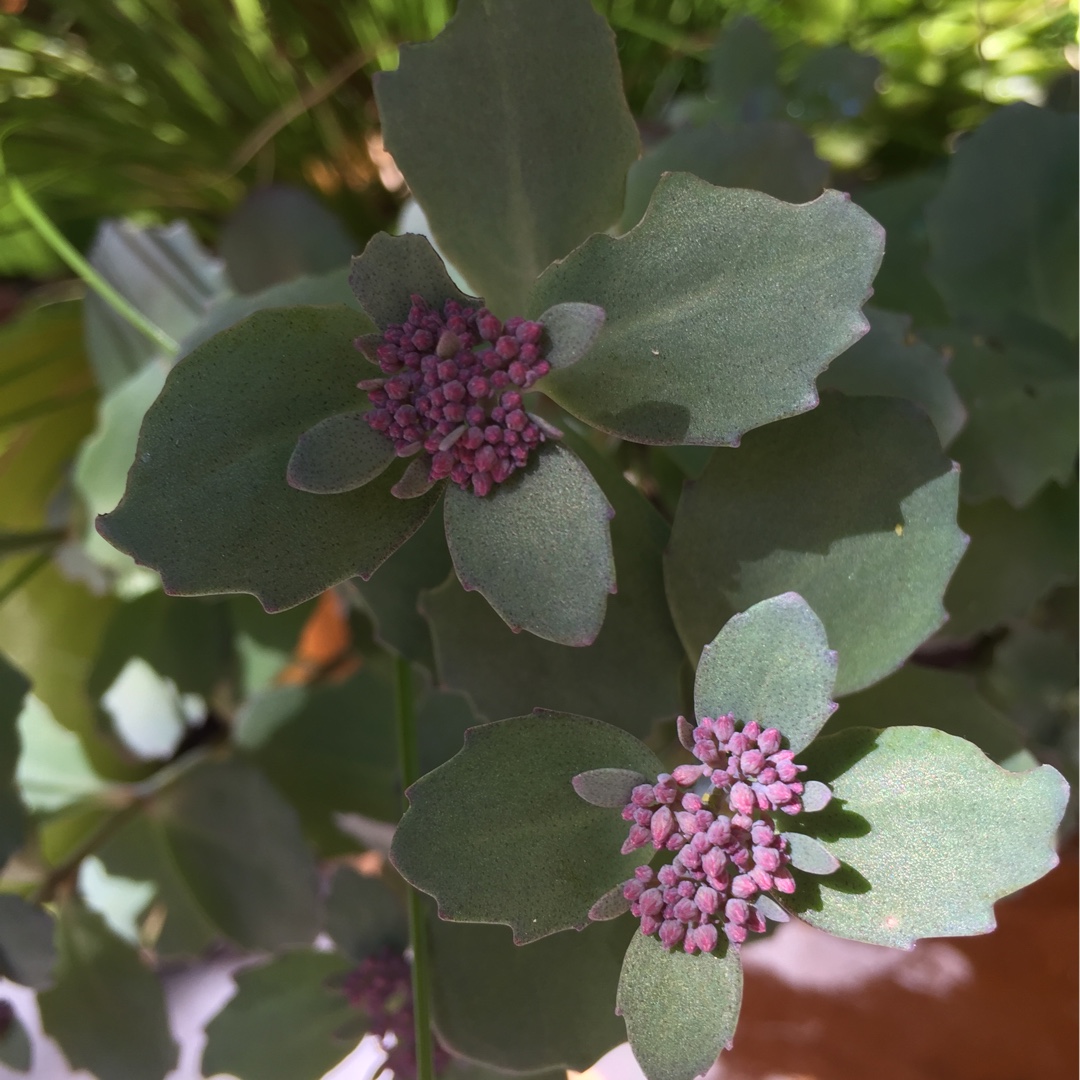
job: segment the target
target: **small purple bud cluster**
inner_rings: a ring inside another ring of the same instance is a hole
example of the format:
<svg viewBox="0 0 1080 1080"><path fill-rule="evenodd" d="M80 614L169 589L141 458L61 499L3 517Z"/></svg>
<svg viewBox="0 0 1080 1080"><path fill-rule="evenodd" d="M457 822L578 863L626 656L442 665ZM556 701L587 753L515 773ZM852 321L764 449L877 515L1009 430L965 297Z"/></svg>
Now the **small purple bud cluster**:
<svg viewBox="0 0 1080 1080"><path fill-rule="evenodd" d="M764 932L765 920L753 899L771 892L790 894L795 888L787 842L775 829L772 813L799 814L803 784L796 778L806 767L795 763L793 752L781 749L780 731L751 722L740 727L732 716L702 719L694 730L680 717L685 743L701 764L679 766L672 774L661 774L655 783L636 786L622 816L632 823L621 853L627 854L648 844L675 854L673 860L656 871L646 863L622 889L645 935L656 935L668 949L681 943L686 953L713 952L722 931L732 945L741 945L751 932Z"/></svg>
<svg viewBox="0 0 1080 1080"><path fill-rule="evenodd" d="M368 1017L371 1032L379 1035L388 1054L385 1064L401 1080L415 1080L417 1069L413 1003L410 966L401 952L388 948L365 959L346 976L343 989L349 1003ZM452 1062L449 1053L433 1037L433 1055L436 1072L442 1071Z"/></svg>
<svg viewBox="0 0 1080 1080"><path fill-rule="evenodd" d="M541 352L542 324L515 317L503 323L486 309L465 307L453 300L446 301L441 314L429 306L420 295L413 295L408 322L386 327L374 356L387 378L361 381L374 407L364 416L372 428L392 438L398 455L404 457L423 451L431 457L429 478L433 482L447 477L461 488L483 496L527 463L532 450L559 432L524 410L522 394L551 369Z"/></svg>

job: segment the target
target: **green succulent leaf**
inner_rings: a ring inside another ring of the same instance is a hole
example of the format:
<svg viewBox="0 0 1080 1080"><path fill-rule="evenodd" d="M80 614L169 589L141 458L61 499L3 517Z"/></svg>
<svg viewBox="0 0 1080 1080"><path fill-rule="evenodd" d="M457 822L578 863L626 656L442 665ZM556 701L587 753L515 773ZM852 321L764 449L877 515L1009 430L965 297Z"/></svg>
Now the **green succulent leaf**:
<svg viewBox="0 0 1080 1080"><path fill-rule="evenodd" d="M202 1071L209 1076L225 1073L248 1080L318 1080L347 1054L352 1047L333 1038L337 1031L358 1018L340 989L332 986L348 969L348 962L337 954L316 952L304 949L277 956L259 967L246 969L236 974L237 992L207 1026Z"/></svg>
<svg viewBox="0 0 1080 1080"><path fill-rule="evenodd" d="M356 406L356 375L368 367L352 347L352 339L365 328L364 319L346 308L296 308L261 312L204 344L174 368L144 423L125 496L114 512L99 519L99 530L113 544L160 572L167 592L181 594L252 592L268 611L290 607L355 574L370 574L425 520L440 492L403 503L389 493L398 473L393 469L356 491L334 497L298 492L285 481L288 462L298 437L322 419Z"/></svg>
<svg viewBox="0 0 1080 1080"><path fill-rule="evenodd" d="M170 1032L161 982L140 961L137 949L112 933L98 916L72 900L63 906L58 917L57 942L59 957L55 985L38 997L44 1031L58 1042L72 1068L85 1069L100 1080L161 1080L177 1064L178 1050Z"/></svg>
<svg viewBox="0 0 1080 1080"><path fill-rule="evenodd" d="M1024 771L1039 764L1026 748L1020 729L978 692L973 678L966 673L941 670L909 664L878 684L845 698L842 706L824 729L824 735L832 735L851 728L909 726L931 727L972 742L994 762L1012 771Z"/></svg>
<svg viewBox="0 0 1080 1080"><path fill-rule="evenodd" d="M452 485L447 490L444 511L447 542L457 575L465 589L479 591L512 630L525 630L549 641L576 646L589 645L597 638L604 620L608 595L615 591L615 573L608 522L613 513L604 494L581 460L557 443L536 453L534 464L497 487L490 496L482 498Z"/></svg>
<svg viewBox="0 0 1080 1080"><path fill-rule="evenodd" d="M25 1073L30 1070L33 1059L33 1048L29 1037L19 1017L10 1011L0 1031L0 1062L15 1072Z"/></svg>
<svg viewBox="0 0 1080 1080"><path fill-rule="evenodd" d="M52 975L57 956L54 944L54 921L45 910L30 903L18 895L0 893L0 976L39 991L47 989L52 983Z"/></svg>
<svg viewBox="0 0 1080 1080"><path fill-rule="evenodd" d="M827 192L815 201L797 207L756 192L719 188L685 173L662 179L642 223L620 239L596 235L539 279L529 303L533 313L565 300L588 301L606 310L606 324L595 346L580 363L545 377L544 391L589 425L633 441L656 444L735 445L749 429L814 408L818 400L813 382L827 364L867 330L860 310L881 257L883 233L873 219L838 192Z"/></svg>
<svg viewBox="0 0 1080 1080"><path fill-rule="evenodd" d="M259 186L251 192L223 225L217 246L232 284L242 293L252 294L305 275L319 275L345 266L359 248L340 220L323 206L310 190L282 185Z"/></svg>
<svg viewBox="0 0 1080 1080"><path fill-rule="evenodd" d="M0 866L20 847L25 834L26 814L15 784L15 771L20 752L20 742L16 723L30 685L28 680L0 654Z"/></svg>
<svg viewBox="0 0 1080 1080"><path fill-rule="evenodd" d="M865 313L872 327L867 335L834 361L818 381L818 390L835 389L849 396L885 396L906 399L920 406L932 420L943 446L949 444L964 426L966 415L964 403L953 384L941 353L910 335L910 316L868 308Z"/></svg>
<svg viewBox="0 0 1080 1080"><path fill-rule="evenodd" d="M364 411L353 411L326 418L301 435L289 460L286 474L289 484L298 490L318 494L341 494L362 486L382 473L395 458L393 442L364 421Z"/></svg>
<svg viewBox="0 0 1080 1080"><path fill-rule="evenodd" d="M646 782L648 778L634 770L602 768L586 771L574 777L572 783L579 796L592 805L610 808L623 808L630 800L630 796L633 788Z"/></svg>
<svg viewBox="0 0 1080 1080"><path fill-rule="evenodd" d="M619 218L627 169L638 153L638 132L625 101L613 34L603 18L580 0L502 0L497 4L476 0L462 0L454 17L434 42L402 48L398 70L377 80L376 94L385 142L428 218L441 249L502 318L521 313L530 288L544 268Z"/></svg>
<svg viewBox="0 0 1080 1080"><path fill-rule="evenodd" d="M960 142L941 191L928 208L927 217L932 256L931 273L954 315L986 330L997 328L1013 312L1046 323L1073 338L1077 331L1077 130L1073 114L1017 103L996 111L978 130Z"/></svg>
<svg viewBox="0 0 1080 1080"><path fill-rule="evenodd" d="M1025 507L1050 480L1067 485L1074 469L1077 441L1077 370L1075 346L1063 339L1043 336L989 343L949 335L953 350L950 371L968 410L969 421L949 449L961 465L963 496L976 501L1003 496L1015 507Z"/></svg>
<svg viewBox="0 0 1080 1080"><path fill-rule="evenodd" d="M618 989L618 1008L625 1021L629 1043L647 1080L689 1080L708 1071L722 1050L731 1043L736 1027L741 1004L743 975L737 950L729 948L725 954L687 954L681 950L668 951L656 938L635 934L626 953Z"/></svg>
<svg viewBox="0 0 1080 1080"><path fill-rule="evenodd" d="M708 95L720 115L730 118L761 118L769 116L784 106L778 83L779 50L770 32L752 17L742 16L731 21L723 30L710 53L708 65Z"/></svg>
<svg viewBox="0 0 1080 1080"><path fill-rule="evenodd" d="M830 783L835 797L826 809L804 819L792 819L791 827L814 834L844 865L833 876L809 879L798 874L798 889L788 901L804 921L838 936L906 949L920 938L980 934L994 929L993 902L1043 876L1058 863L1054 835L1065 809L1069 787L1057 771L1046 765L1018 774L995 765L973 743L926 727L900 727L883 730L854 729L818 741L802 755L809 774Z"/></svg>
<svg viewBox="0 0 1080 1080"><path fill-rule="evenodd" d="M562 930L587 926L589 910L597 898L630 876L641 855L619 855L627 827L619 814L589 805L572 789L572 777L591 768L622 767L655 777L662 767L650 750L627 733L598 721L568 714L542 712L472 728L466 733L464 748L455 757L422 778L408 790L410 805L397 829L391 853L392 862L410 883L437 899L440 917L453 921L503 923L513 928L515 941L522 945Z"/></svg>
<svg viewBox="0 0 1080 1080"><path fill-rule="evenodd" d="M592 925L582 933L562 932L520 948L506 927L448 923L432 919L431 932L433 1021L441 1039L455 1053L514 1073L556 1067L584 1070L625 1039L625 1027L612 1008L623 956L634 927L630 920Z"/></svg>
<svg viewBox="0 0 1080 1080"><path fill-rule="evenodd" d="M730 616L769 596L791 589L804 597L825 626L829 643L839 654L836 694L852 693L887 675L943 623L945 616L941 598L966 542L955 521L958 477L928 420L909 404L893 399L831 397L811 414L753 433L735 454L717 452L699 480L686 486L674 523L664 570L672 612L688 652L696 656Z"/></svg>
<svg viewBox="0 0 1080 1080"><path fill-rule="evenodd" d="M414 234L392 236L379 232L369 241L361 255L352 260L349 276L349 284L361 307L380 330L389 325L405 323L412 305L411 295L419 295L430 305L440 311L447 300L451 299L478 307L479 301L458 289L448 274L443 262L426 237Z"/></svg>
<svg viewBox="0 0 1080 1080"><path fill-rule="evenodd" d="M701 654L694 685L695 715L717 717L729 714L745 722L756 721L764 728L777 728L787 738L790 749L797 752L812 742L836 707L831 698L837 667L836 654L829 649L824 626L801 596L789 592L760 602L744 612L733 616Z"/></svg>
<svg viewBox="0 0 1080 1080"><path fill-rule="evenodd" d="M700 127L686 127L663 139L632 165L627 177L626 203L619 229L625 233L640 221L663 174L669 172L687 172L720 187L756 190L793 204L807 202L821 195L828 173L828 165L815 155L813 142L804 132L789 123L770 121L730 125L714 120Z"/></svg>
<svg viewBox="0 0 1080 1080"><path fill-rule="evenodd" d="M302 835L296 814L258 770L241 761L201 765L160 797L152 813L164 835L169 850L193 897L209 919L234 941L253 949L275 950L290 945L308 945L316 935L319 921L318 881L314 858Z"/></svg>
<svg viewBox="0 0 1080 1080"><path fill-rule="evenodd" d="M791 832L780 834L787 842L793 868L815 875L830 875L840 868L840 861L825 845L808 835Z"/></svg>
<svg viewBox="0 0 1080 1080"><path fill-rule="evenodd" d="M940 634L951 639L967 638L1022 617L1056 586L1077 581L1077 484L1064 489L1051 482L1026 506L1018 510L1004 500L994 499L973 505L961 503L957 522L972 540L945 594L945 605L950 617Z"/></svg>
<svg viewBox="0 0 1080 1080"><path fill-rule="evenodd" d="M326 904L326 929L341 953L356 964L387 946L401 952L408 944L408 930L403 902L384 882L377 878L363 876L348 867L340 867L334 875Z"/></svg>
<svg viewBox="0 0 1080 1080"><path fill-rule="evenodd" d="M604 310L594 305L568 302L556 305L541 314L538 321L543 324L546 336L546 347L544 356L553 369L565 368L579 361L595 341L602 329L605 319Z"/></svg>
<svg viewBox="0 0 1080 1080"><path fill-rule="evenodd" d="M876 57L858 53L844 45L835 45L812 52L802 65L791 86L789 92L802 124L812 124L829 120L849 120L859 115L876 94L875 84L883 66Z"/></svg>
<svg viewBox="0 0 1080 1080"><path fill-rule="evenodd" d="M467 692L481 714L490 719L521 714L537 706L589 714L645 738L657 721L674 715L681 707L680 675L686 658L672 624L664 592L660 558L670 530L659 514L609 461L567 435L567 443L580 454L616 512L610 528L619 582L619 592L610 598L601 633L587 650L556 644L528 634L514 634L479 595L466 593L451 575L440 588L423 594L421 603L434 639L440 681Z"/></svg>

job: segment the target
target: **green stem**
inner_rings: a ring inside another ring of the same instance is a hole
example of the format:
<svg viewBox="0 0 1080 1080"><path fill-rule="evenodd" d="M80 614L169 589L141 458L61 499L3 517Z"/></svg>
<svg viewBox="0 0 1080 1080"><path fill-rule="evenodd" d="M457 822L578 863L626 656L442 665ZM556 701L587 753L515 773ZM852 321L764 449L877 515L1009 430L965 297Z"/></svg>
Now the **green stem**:
<svg viewBox="0 0 1080 1080"><path fill-rule="evenodd" d="M407 901L409 930L412 953L412 977L417 1067L417 1080L434 1080L433 1050L430 1015L430 974L426 923L420 894L410 886ZM408 661L400 657L395 660L395 697L400 771L404 790L419 778L419 758L416 731L411 667Z"/></svg>
<svg viewBox="0 0 1080 1080"><path fill-rule="evenodd" d="M9 175L6 179L13 203L39 235L68 266L120 316L153 341L166 355L175 356L179 350L179 345L173 338L150 321L106 281L67 240L42 210L21 182Z"/></svg>

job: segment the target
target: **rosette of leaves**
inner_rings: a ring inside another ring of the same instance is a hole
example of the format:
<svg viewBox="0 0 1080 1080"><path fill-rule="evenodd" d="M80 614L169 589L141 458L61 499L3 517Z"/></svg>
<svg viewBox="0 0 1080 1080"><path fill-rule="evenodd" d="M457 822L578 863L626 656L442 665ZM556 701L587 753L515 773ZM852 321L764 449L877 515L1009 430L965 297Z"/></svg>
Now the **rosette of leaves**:
<svg viewBox="0 0 1080 1080"><path fill-rule="evenodd" d="M404 48L398 71L382 76L376 91L385 141L431 225L438 246L498 319L540 322L548 370L533 388L591 428L631 441L660 445L737 445L744 432L816 406L815 377L867 330L860 310L881 257L883 233L871 218L836 191L798 207L756 192L720 188L683 173L662 178L639 225L617 240L603 233L620 220L628 168L639 154L636 129L623 95L612 33L586 0L466 2L432 43ZM419 455L419 466L397 460L394 443L364 422L368 404L355 384L378 374L351 343L405 323L415 295L438 311L450 300L472 303L454 287L433 251L415 237L376 237L354 267L352 279L363 312L338 308L289 308L262 312L205 342L177 365L144 423L125 497L98 527L112 543L158 571L173 593L252 592L269 611L289 607L348 577L368 577L415 532L442 499L448 544L461 583L482 593L508 625L563 644L585 645L596 639L615 581L605 499L589 472L552 434L511 477L470 491L422 474L439 449L395 447Z"/></svg>
<svg viewBox="0 0 1080 1080"><path fill-rule="evenodd" d="M770 815L788 858L785 868L741 892L753 910L729 909L748 925L792 918L854 940L908 949L921 938L986 933L994 928L993 902L1041 876L1055 865L1054 836L1065 807L1068 785L1049 765L1010 773L962 738L924 727L856 728L817 738L835 707L831 698L837 662L820 621L802 598L790 592L764 601L731 619L702 653L693 690L698 729L682 720L679 734L702 762L701 730L720 716L765 742L770 729L785 746L777 758L800 763L797 812ZM716 808L715 793L691 784L701 765L675 767L669 774L653 752L627 733L594 720L567 714L537 713L471 729L459 754L409 788L410 806L397 830L390 858L409 882L435 897L443 920L508 924L525 952L558 933L619 916L642 891L633 884L654 870L638 852L620 807L641 808L654 777ZM623 961L616 999L633 1051L649 1080L688 1080L706 1070L735 1035L742 985L738 932L671 939L642 918ZM674 824L657 811L647 832L660 839L655 868L676 867L664 838L695 827L684 809ZM753 809L755 831L769 817ZM731 809L740 802L734 786L728 796ZM732 921L721 912L713 924Z"/></svg>

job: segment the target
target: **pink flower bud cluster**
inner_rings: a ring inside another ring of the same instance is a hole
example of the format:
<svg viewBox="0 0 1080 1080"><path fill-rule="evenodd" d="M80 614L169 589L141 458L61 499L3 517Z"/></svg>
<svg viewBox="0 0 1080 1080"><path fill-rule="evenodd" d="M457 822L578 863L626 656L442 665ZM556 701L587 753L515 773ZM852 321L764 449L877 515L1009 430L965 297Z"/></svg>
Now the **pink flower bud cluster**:
<svg viewBox="0 0 1080 1080"><path fill-rule="evenodd" d="M780 749L781 736L776 729L763 730L755 721L739 726L733 717L703 718L692 733L693 751L700 764L679 766L672 774L661 774L655 783L636 786L622 816L632 824L622 854L647 846L674 853L672 861L655 871L648 864L638 867L633 878L624 884L623 893L644 934L657 936L668 949L680 944L687 953L714 951L721 931L732 945L741 945L751 932L764 932L765 918L753 901L768 893L791 894L795 888L787 842L777 831L772 816L776 811L790 815L800 811L803 786L796 778L806 767L795 764L793 752Z"/></svg>
<svg viewBox="0 0 1080 1080"><path fill-rule="evenodd" d="M413 1003L410 966L401 952L388 948L365 959L345 977L343 990L349 1002L369 1019L371 1032L379 1035L388 1056L384 1067L392 1069L398 1080L415 1080L417 1069ZM433 1055L436 1072L445 1069L452 1060L448 1052L433 1038Z"/></svg>
<svg viewBox="0 0 1080 1080"><path fill-rule="evenodd" d="M430 480L435 481L448 477L453 483L482 497L528 462L530 454L557 431L524 410L522 394L551 369L541 350L543 328L540 323L514 317L503 323L486 309L465 307L453 300L446 301L441 314L429 306L420 295L414 295L407 323L387 326L374 356L387 378L361 381L374 407L364 417L371 426L393 440L397 454L403 458L422 451L430 456Z"/></svg>

